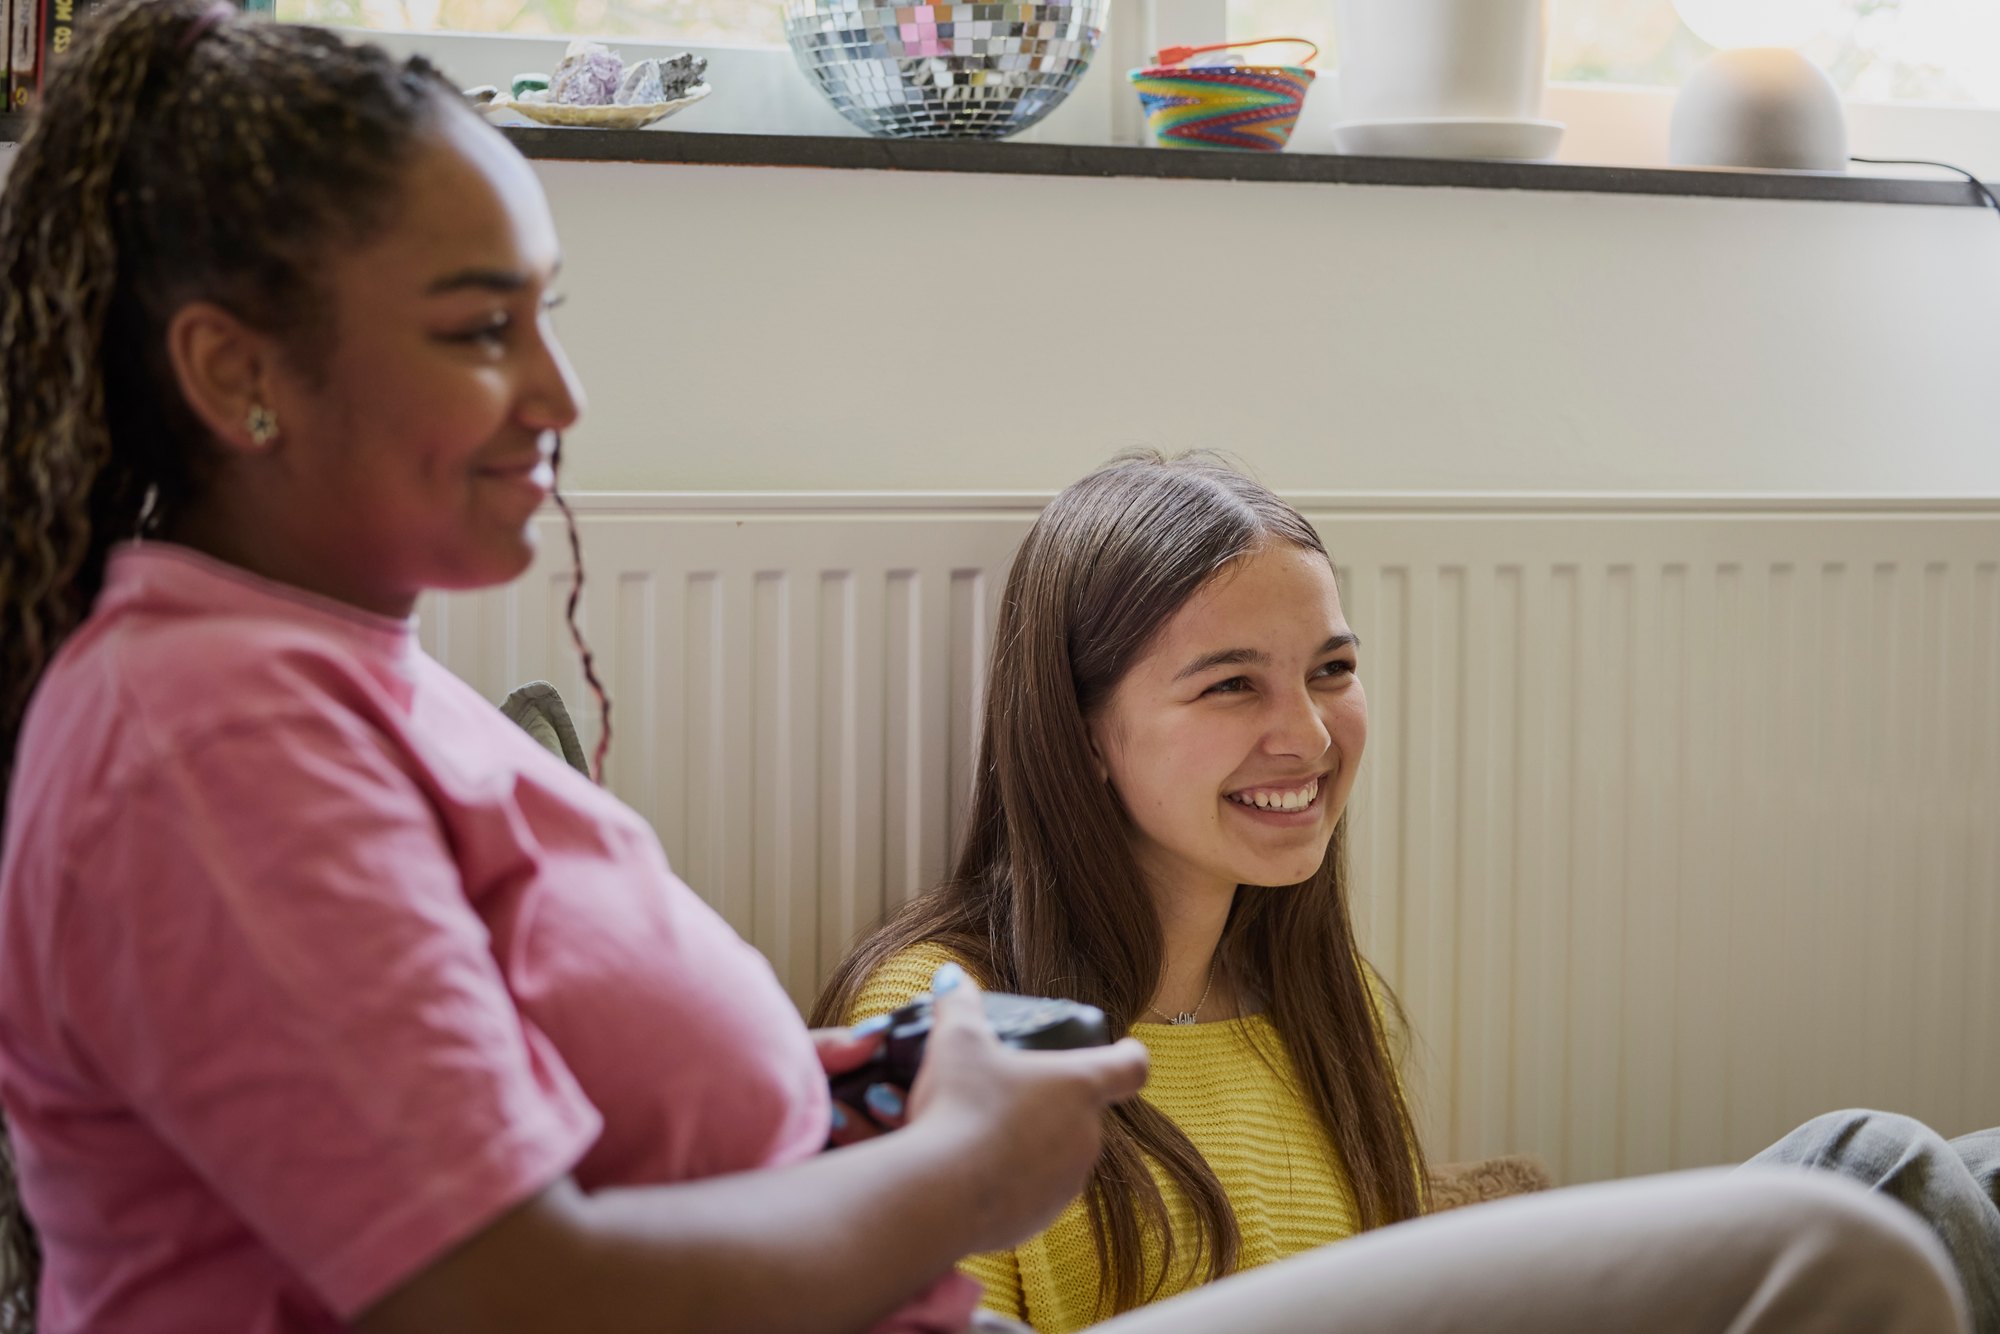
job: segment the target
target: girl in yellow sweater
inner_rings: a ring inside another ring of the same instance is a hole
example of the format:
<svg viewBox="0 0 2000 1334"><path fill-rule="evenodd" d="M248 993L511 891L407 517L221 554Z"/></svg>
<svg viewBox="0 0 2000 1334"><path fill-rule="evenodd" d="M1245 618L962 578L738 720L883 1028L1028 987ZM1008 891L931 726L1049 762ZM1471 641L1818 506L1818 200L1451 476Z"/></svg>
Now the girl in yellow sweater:
<svg viewBox="0 0 2000 1334"><path fill-rule="evenodd" d="M1396 1006L1358 952L1350 922L1343 813L1368 733L1357 640L1343 614L1329 559L1311 525L1264 488L1212 459L1121 460L1063 492L1033 528L1014 564L998 626L970 835L950 881L911 904L841 965L816 1009L815 1023L851 1022L902 1004L948 959L988 987L1092 1002L1149 1047L1153 1069L1145 1097L1114 1112L1090 1191L1046 1232L1013 1251L973 1258L966 1266L987 1285L989 1306L1055 1334L1219 1276L1420 1214L1423 1159L1381 1019Z"/></svg>
<svg viewBox="0 0 2000 1334"><path fill-rule="evenodd" d="M891 1010L925 989L938 966L956 962L986 987L1089 1001L1149 1048L1152 1075L1141 1099L1113 1108L1090 1188L1050 1228L1008 1251L972 1257L961 1266L984 1283L989 1310L1061 1334L1242 1270L1419 1215L1425 1163L1395 1069L1396 1001L1358 953L1350 921L1344 813L1368 736L1359 642L1343 614L1330 560L1313 528L1273 494L1213 458L1126 457L1064 491L1037 520L1015 560L1001 606L968 836L950 880L897 913L838 968L815 1009L814 1024L851 1023ZM2000 1197L2000 1133L1949 1149L1914 1122L1841 1114L1801 1130L1765 1160L1834 1167L1905 1199L1941 1233L1969 1288L1980 1334L2000 1334L2000 1212L1981 1192ZM895 1091L871 1091L871 1114L893 1126L902 1110Z"/></svg>

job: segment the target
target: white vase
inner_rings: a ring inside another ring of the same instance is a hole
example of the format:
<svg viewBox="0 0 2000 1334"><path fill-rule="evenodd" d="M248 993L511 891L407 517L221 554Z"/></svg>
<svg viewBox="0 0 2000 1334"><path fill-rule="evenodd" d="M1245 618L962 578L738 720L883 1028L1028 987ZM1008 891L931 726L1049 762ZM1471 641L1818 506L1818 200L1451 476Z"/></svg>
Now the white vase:
<svg viewBox="0 0 2000 1334"><path fill-rule="evenodd" d="M1540 115L1548 61L1547 0L1335 0L1340 62L1335 81L1338 124L1420 120L1533 120Z"/></svg>

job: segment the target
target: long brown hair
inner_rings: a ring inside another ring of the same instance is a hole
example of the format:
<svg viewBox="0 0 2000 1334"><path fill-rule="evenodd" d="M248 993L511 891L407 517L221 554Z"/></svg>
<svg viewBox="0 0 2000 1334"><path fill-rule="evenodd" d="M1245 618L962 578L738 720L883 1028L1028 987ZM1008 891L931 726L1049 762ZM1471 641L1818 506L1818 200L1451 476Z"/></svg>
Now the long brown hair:
<svg viewBox="0 0 2000 1334"><path fill-rule="evenodd" d="M158 531L198 490L211 445L179 390L166 356L164 329L173 311L190 299L210 299L277 337L308 366L330 323L314 263L334 244L362 244L393 218L401 173L426 133L459 98L426 61L395 62L377 46L351 45L323 30L245 20L204 0L127 0L93 13L84 38L59 61L0 197L0 530L0 798L3 802L29 697L57 650L91 608L115 542ZM13 1158L0 1136L0 1229L7 1237L0 1329L31 1328L39 1254L16 1197Z"/></svg>
<svg viewBox="0 0 2000 1334"><path fill-rule="evenodd" d="M837 968L814 1009L814 1024L841 1023L871 974L896 953L928 941L950 948L990 988L1081 1000L1102 1007L1120 1034L1139 1018L1159 983L1163 946L1158 916L1130 846L1126 817L1093 762L1088 721L1173 614L1217 572L1268 542L1327 554L1312 526L1274 494L1211 454L1167 459L1147 452L1124 456L1065 490L1039 515L1014 560L999 613L970 822L951 878L895 914ZM1316 874L1297 886L1239 887L1220 947L1222 967L1239 988L1261 1001L1296 1070L1300 1087L1351 1182L1363 1230L1411 1218L1422 1212L1422 1154L1350 922L1344 817ZM1220 1277L1237 1267L1241 1238L1221 1182L1179 1127L1141 1100L1114 1111L1086 1197L1112 1314L1148 1301L1175 1269L1176 1242L1192 1243L1188 1271ZM1150 1162L1192 1205L1193 1236L1176 1239ZM1163 1242L1164 1268L1146 1292L1140 1239L1149 1229Z"/></svg>

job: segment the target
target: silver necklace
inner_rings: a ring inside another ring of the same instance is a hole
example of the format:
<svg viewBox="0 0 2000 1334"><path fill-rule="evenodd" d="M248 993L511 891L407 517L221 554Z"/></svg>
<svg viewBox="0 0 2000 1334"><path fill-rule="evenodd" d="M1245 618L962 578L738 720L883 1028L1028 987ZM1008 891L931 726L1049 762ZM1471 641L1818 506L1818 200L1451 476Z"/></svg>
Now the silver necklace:
<svg viewBox="0 0 2000 1334"><path fill-rule="evenodd" d="M1207 978L1207 983L1201 997L1192 1009L1169 1016L1149 1004L1147 1009L1169 1025L1184 1026L1196 1024L1199 1013L1211 993L1217 965L1220 955L1212 958Z"/></svg>

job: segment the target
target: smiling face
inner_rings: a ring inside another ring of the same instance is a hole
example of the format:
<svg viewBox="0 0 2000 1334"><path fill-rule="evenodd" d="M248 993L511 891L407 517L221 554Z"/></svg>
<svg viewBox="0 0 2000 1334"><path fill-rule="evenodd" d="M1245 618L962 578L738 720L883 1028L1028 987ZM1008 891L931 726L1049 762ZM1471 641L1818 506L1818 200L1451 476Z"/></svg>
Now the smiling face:
<svg viewBox="0 0 2000 1334"><path fill-rule="evenodd" d="M550 288L560 261L556 231L534 172L500 136L468 115L448 113L408 167L394 223L366 244L330 254L319 280L330 297L330 336L308 366L280 366L269 387L281 435L267 456L245 462L256 471L254 505L293 548L287 565L316 572L335 596L400 615L426 588L468 588L505 582L521 574L534 554L533 517L552 491L555 435L577 420L582 394L549 324Z"/></svg>
<svg viewBox="0 0 2000 1334"><path fill-rule="evenodd" d="M1366 698L1358 676L1358 643L1343 616L1332 572L1323 554L1277 542L1240 557L1202 587L1169 619L1090 721L1094 745L1108 779L1130 819L1134 854L1151 887L1181 892L1230 893L1239 885L1276 886L1300 883L1318 871L1352 788L1367 736Z"/></svg>

